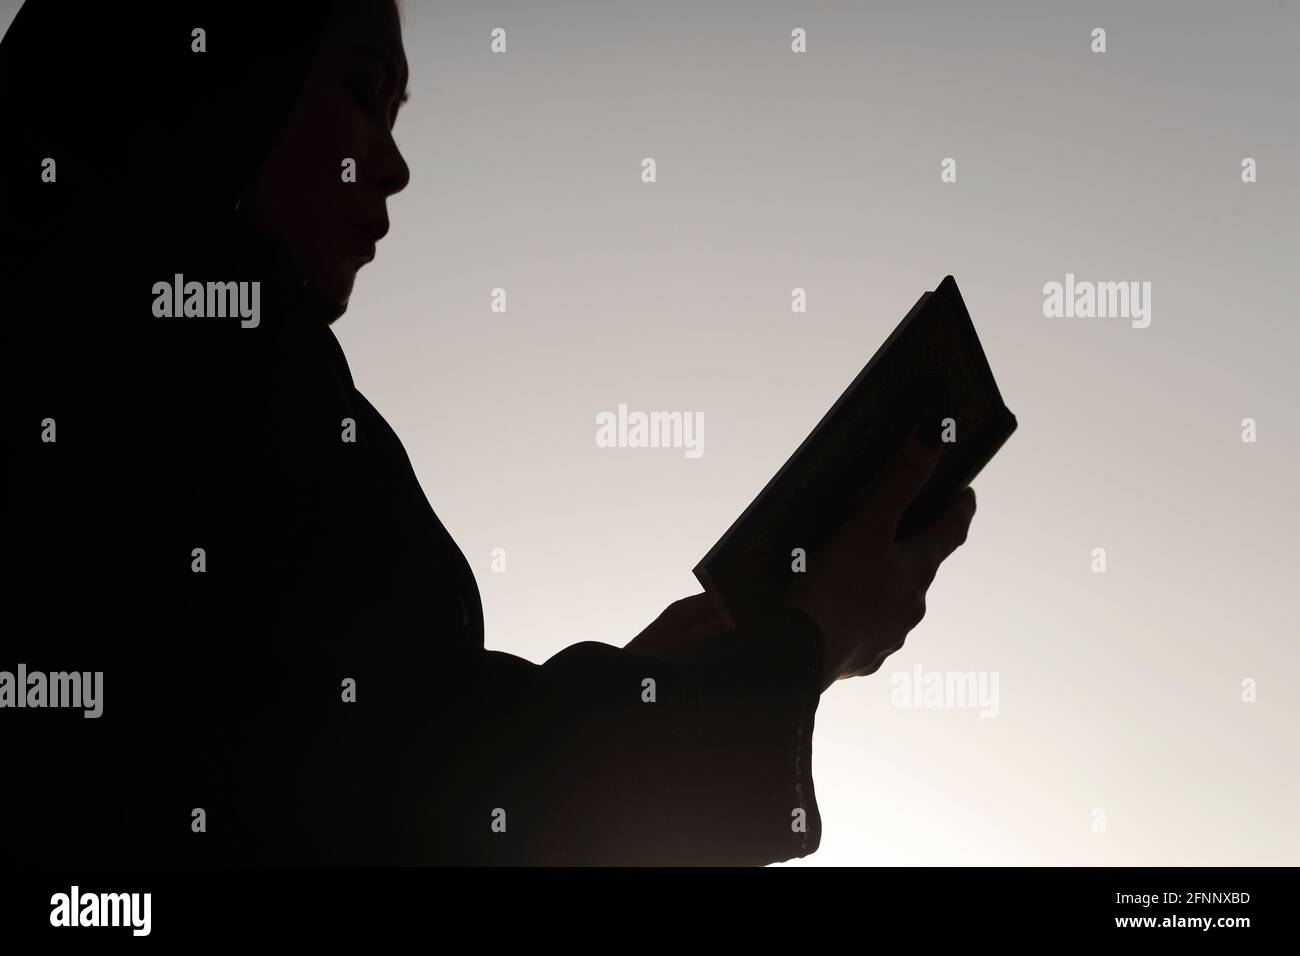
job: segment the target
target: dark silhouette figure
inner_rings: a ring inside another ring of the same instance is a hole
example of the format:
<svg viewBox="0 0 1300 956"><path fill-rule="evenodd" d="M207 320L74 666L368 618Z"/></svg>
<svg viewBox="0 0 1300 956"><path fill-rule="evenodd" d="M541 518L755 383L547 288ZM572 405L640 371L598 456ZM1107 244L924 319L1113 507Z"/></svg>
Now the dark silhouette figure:
<svg viewBox="0 0 1300 956"><path fill-rule="evenodd" d="M484 648L482 608L471 569L423 494L399 438L355 386L330 325L345 311L354 276L388 226L386 202L411 176L391 136L407 77L398 12L391 2L181 2L84 5L27 0L0 46L5 405L4 604L0 672L101 674L102 716L41 705L0 707L5 853L12 862L323 862L761 864L813 853L822 837L810 766L818 695L837 678L874 671L920 617L924 592L941 560L963 540L974 505L970 494L906 548L893 540L893 525L938 455L914 441L903 450L880 497L844 530L797 600L762 626L726 630L699 597L679 602L625 648L587 641L538 664Z"/></svg>

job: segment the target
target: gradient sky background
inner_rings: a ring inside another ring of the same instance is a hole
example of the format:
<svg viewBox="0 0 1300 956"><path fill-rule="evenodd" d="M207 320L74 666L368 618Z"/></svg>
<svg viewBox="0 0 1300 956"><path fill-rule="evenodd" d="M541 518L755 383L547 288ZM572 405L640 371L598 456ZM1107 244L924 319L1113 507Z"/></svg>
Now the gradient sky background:
<svg viewBox="0 0 1300 956"><path fill-rule="evenodd" d="M1300 251L1300 2L1113 2L518 2L405 0L405 40L413 78L396 136L414 172L410 188L389 203L393 227L336 328L359 386L401 435L430 501L475 568L485 607L488 646L540 661L580 639L623 645L672 601L700 589L689 571L807 433L921 293L955 274L1019 431L975 483L980 503L968 543L940 568L925 620L875 676L836 684L818 709L813 768L825 828L821 851L801 864L1300 864L1297 609L1297 255ZM1000 713L892 708L890 675L919 665L928 670L999 672ZM1070 272L1084 280L1152 282L1152 321L1044 318L1042 286ZM705 450L596 448L595 416L618 408L703 412ZM808 289L809 313L790 313L790 289ZM491 28L507 29L509 53L489 52ZM808 30L808 53L789 52L792 28ZM1107 29L1108 53L1090 53L1092 27ZM495 286L508 289L509 313L489 311ZM639 181L644 156L658 160L658 183ZM1240 702L1241 679L1258 680L1258 703ZM942 158L957 159L958 182L940 183ZM1241 442L1241 419L1258 420L1258 443ZM1240 182L1245 156L1258 160L1258 183ZM1108 573L1089 570L1094 547L1107 549ZM496 547L507 549L507 573L490 570ZM1093 809L1106 811L1106 832L1092 832ZM19 5L0 0L0 29Z"/></svg>

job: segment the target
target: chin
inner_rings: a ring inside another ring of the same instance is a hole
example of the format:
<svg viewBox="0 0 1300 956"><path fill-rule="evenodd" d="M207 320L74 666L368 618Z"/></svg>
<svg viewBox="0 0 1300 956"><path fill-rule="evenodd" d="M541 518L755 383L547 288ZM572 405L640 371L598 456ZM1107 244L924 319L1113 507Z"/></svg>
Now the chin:
<svg viewBox="0 0 1300 956"><path fill-rule="evenodd" d="M354 289L356 272L352 270L341 272L336 272L324 277L317 283L317 287L330 302L336 304L340 310L346 308Z"/></svg>
<svg viewBox="0 0 1300 956"><path fill-rule="evenodd" d="M325 274L317 273L308 277L307 284L310 288L309 307L312 312L325 318L328 323L332 323L342 316L348 308L355 280L355 271L332 271Z"/></svg>

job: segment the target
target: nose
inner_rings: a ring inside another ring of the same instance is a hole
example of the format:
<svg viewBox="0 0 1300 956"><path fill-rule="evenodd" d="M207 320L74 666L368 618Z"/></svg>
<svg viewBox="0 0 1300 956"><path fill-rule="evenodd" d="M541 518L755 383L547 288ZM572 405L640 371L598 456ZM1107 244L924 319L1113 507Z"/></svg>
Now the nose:
<svg viewBox="0 0 1300 956"><path fill-rule="evenodd" d="M378 170L381 184L385 196L390 196L406 188L410 180L410 170L390 131L386 137Z"/></svg>

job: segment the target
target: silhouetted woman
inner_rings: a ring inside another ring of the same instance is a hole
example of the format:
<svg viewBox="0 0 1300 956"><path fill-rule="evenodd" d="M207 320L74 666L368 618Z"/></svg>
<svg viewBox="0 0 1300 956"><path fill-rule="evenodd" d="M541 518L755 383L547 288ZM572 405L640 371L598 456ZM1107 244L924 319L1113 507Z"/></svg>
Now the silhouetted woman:
<svg viewBox="0 0 1300 956"><path fill-rule="evenodd" d="M540 665L484 648L482 608L471 569L423 495L399 438L355 386L330 324L345 312L355 276L389 226L387 203L411 175L391 135L408 76L393 2L251 3L242 0L80 5L27 0L0 46L6 376L5 620L0 672L101 674L102 717L40 705L2 708L6 848L12 860L137 862L764 863L810 854L822 836L810 767L818 695L837 678L873 672L923 614L924 593L942 559L963 540L974 506L970 493L920 536L895 543L893 524L939 454L910 441L877 499L827 547L792 605L761 628L725 629L698 596L678 602L626 647L580 642Z"/></svg>

